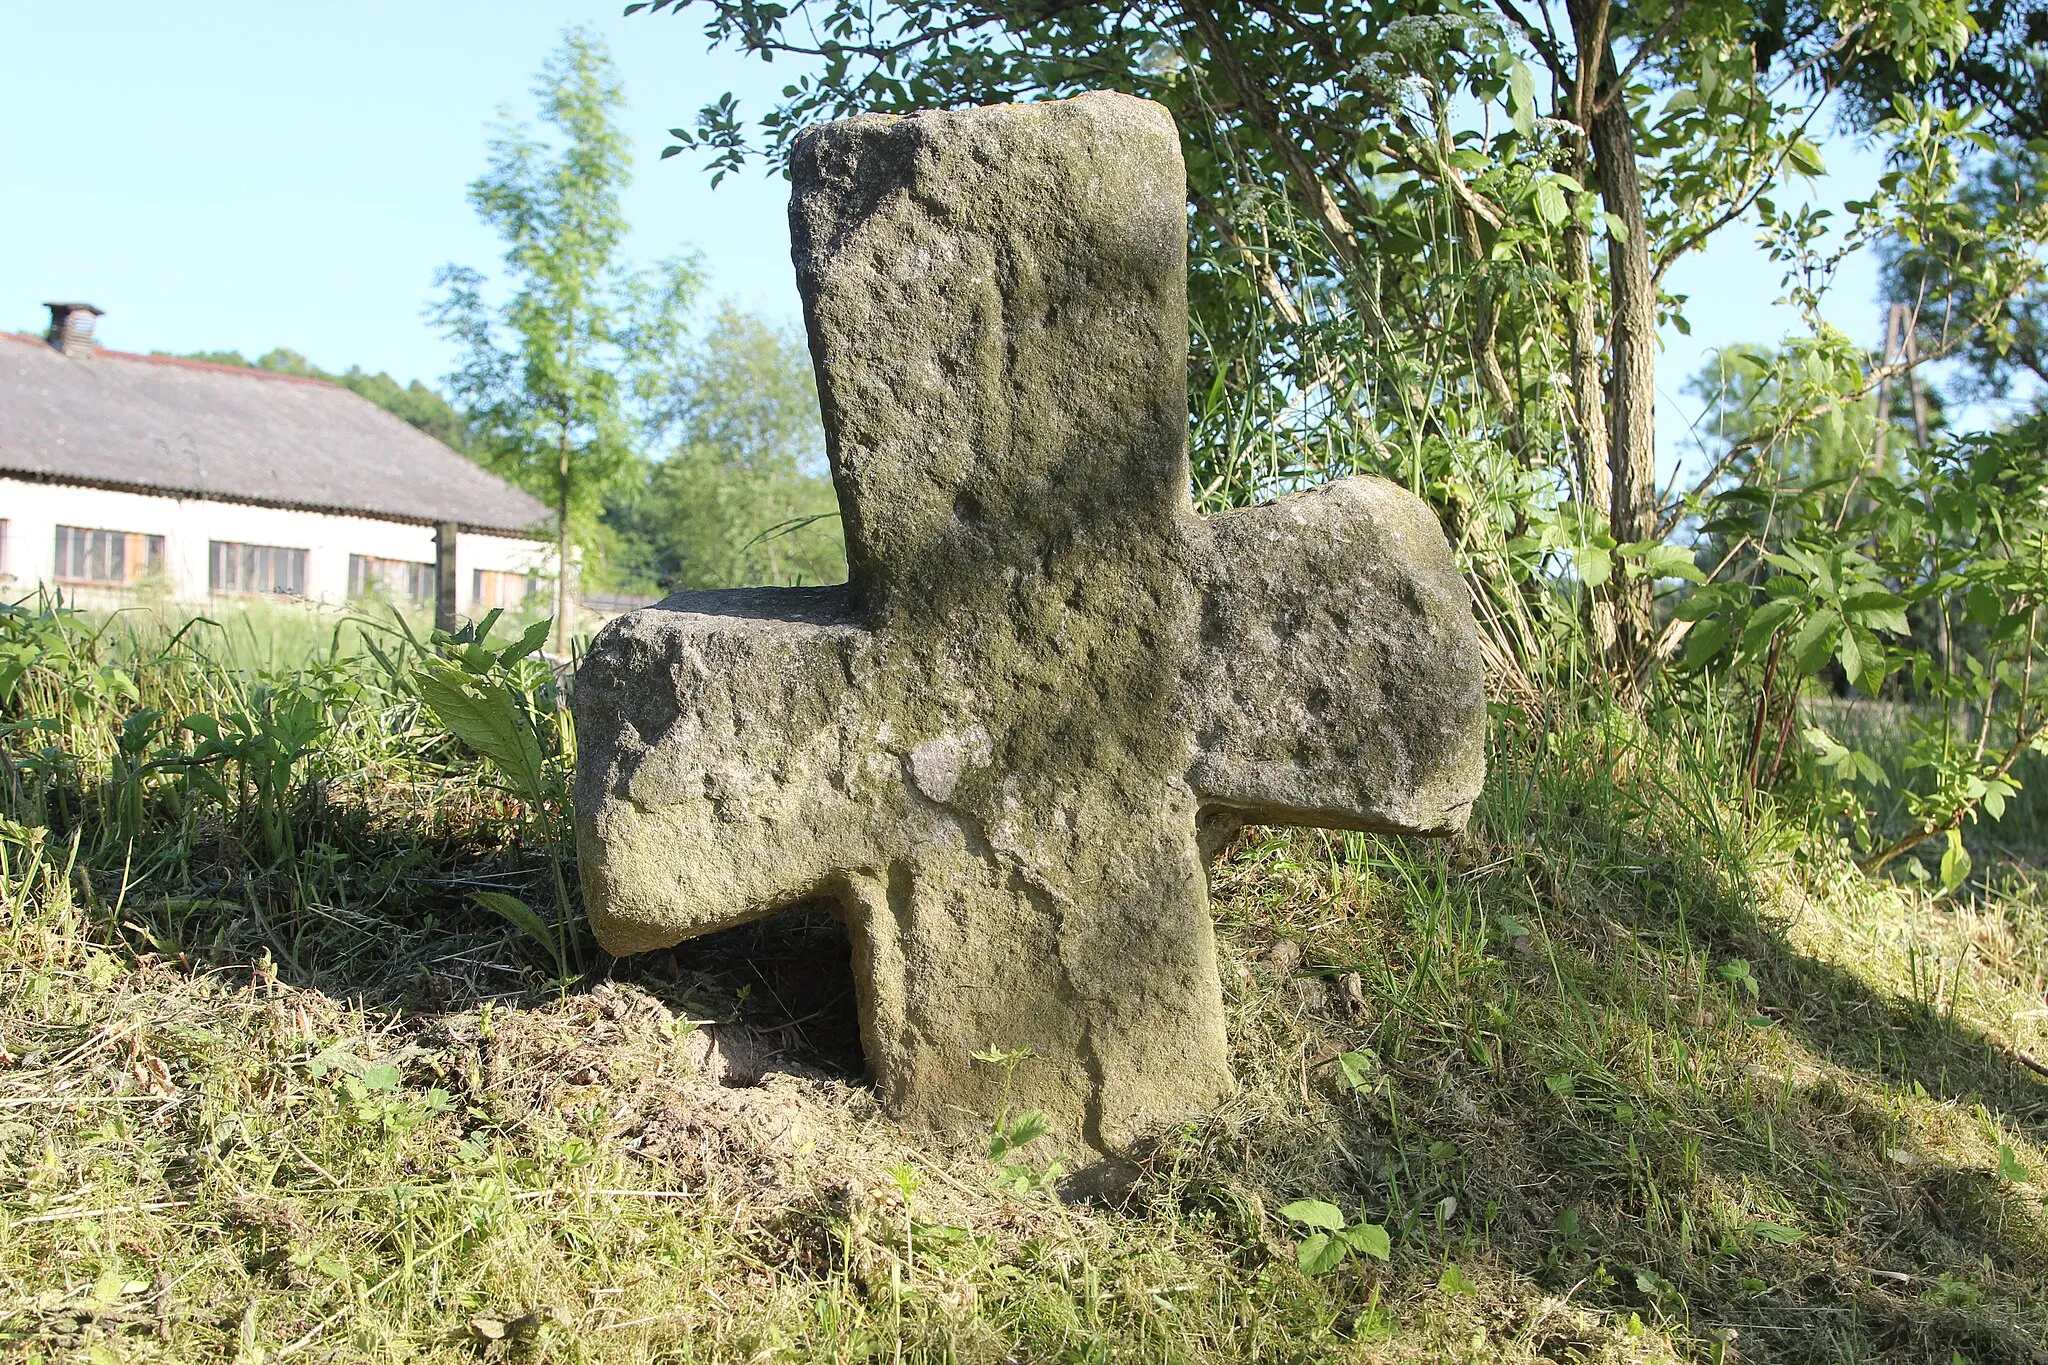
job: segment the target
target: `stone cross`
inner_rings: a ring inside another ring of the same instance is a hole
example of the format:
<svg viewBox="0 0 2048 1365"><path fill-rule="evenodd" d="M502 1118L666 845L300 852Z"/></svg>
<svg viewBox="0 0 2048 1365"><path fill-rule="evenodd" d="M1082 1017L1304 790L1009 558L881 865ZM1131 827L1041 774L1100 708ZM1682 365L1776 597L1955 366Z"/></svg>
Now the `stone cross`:
<svg viewBox="0 0 2048 1365"><path fill-rule="evenodd" d="M845 586L685 592L608 625L576 676L577 824L588 915L611 952L654 949L822 897L848 921L863 1045L885 1106L909 1122L946 1130L986 1124L1005 1081L976 1051L1030 1049L1012 1080L1011 1108L1042 1107L1065 1137L1112 1153L1151 1126L1217 1103L1231 1088L1202 844L1244 820L1435 835L1461 828L1483 778L1483 666L1467 593L1433 513L1392 483L1356 477L1206 520L1192 510L1186 437L1185 179L1174 124L1160 106L1123 95L836 123L806 133L792 155L794 251L851 571Z"/></svg>

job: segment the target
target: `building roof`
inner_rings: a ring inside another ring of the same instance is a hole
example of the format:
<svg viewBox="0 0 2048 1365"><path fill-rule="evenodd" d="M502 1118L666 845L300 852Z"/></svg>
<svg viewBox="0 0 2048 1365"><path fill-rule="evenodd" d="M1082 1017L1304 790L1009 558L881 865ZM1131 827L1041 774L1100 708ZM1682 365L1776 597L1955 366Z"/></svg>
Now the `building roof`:
<svg viewBox="0 0 2048 1365"><path fill-rule="evenodd" d="M418 524L452 521L475 531L517 533L540 527L550 518L544 505L366 399L327 381L212 363L100 350L90 357L68 356L36 337L0 332L0 474L45 481L364 516Z"/></svg>

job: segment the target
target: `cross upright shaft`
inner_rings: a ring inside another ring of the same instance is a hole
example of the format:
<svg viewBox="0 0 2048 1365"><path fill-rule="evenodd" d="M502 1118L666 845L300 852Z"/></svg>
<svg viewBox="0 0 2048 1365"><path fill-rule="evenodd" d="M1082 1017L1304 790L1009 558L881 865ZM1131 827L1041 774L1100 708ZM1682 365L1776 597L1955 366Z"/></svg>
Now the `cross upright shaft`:
<svg viewBox="0 0 2048 1365"><path fill-rule="evenodd" d="M577 678L578 830L588 909L601 941L620 953L664 945L822 896L840 907L851 928L863 1042L885 1102L905 1119L942 1129L986 1121L1002 1080L974 1051L1029 1048L1011 1103L1044 1108L1066 1136L1112 1152L1154 1123L1213 1104L1230 1086L1198 824L1253 819L1424 834L1459 828L1483 778L1481 662L1465 590L1432 514L1392 484L1357 478L1207 521L1191 510L1186 455L1185 182L1172 120L1150 102L1101 93L1068 101L836 123L804 136L793 158L792 236L852 575L844 588L685 592L606 627Z"/></svg>

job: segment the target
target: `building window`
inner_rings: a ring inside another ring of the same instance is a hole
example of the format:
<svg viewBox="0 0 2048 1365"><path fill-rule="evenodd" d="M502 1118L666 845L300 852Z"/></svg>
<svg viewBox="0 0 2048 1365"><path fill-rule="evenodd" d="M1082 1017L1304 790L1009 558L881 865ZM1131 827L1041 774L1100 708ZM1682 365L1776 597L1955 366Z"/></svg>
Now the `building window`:
<svg viewBox="0 0 2048 1365"><path fill-rule="evenodd" d="M435 564L351 554L349 562L349 593L351 597L380 597L392 600L432 601L436 594L437 573Z"/></svg>
<svg viewBox="0 0 2048 1365"><path fill-rule="evenodd" d="M164 536L59 525L55 532L56 579L60 582L101 585L130 585L162 569L165 540Z"/></svg>
<svg viewBox="0 0 2048 1365"><path fill-rule="evenodd" d="M210 545L209 588L214 594L269 594L304 596L308 552L303 549L213 541Z"/></svg>
<svg viewBox="0 0 2048 1365"><path fill-rule="evenodd" d="M534 575L502 571L479 570L473 570L473 611L486 611L492 608L511 610L521 607L537 582Z"/></svg>

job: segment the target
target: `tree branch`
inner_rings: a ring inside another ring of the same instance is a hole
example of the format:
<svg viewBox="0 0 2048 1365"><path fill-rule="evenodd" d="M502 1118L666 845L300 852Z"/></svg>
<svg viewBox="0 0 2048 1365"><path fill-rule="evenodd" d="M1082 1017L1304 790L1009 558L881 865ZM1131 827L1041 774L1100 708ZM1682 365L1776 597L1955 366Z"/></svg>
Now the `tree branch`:
<svg viewBox="0 0 2048 1365"><path fill-rule="evenodd" d="M1362 281L1367 267L1358 246L1355 233L1329 189L1301 149L1286 132L1265 91L1246 68L1206 0L1183 0L1183 6L1227 81L1237 93L1251 119L1281 159L1298 192L1306 199L1348 274ZM1369 287L1351 291L1374 332L1384 335L1388 328Z"/></svg>
<svg viewBox="0 0 2048 1365"><path fill-rule="evenodd" d="M1764 192L1777 182L1779 173L1790 154L1792 140L1788 140L1784 148L1766 170L1756 174L1741 186L1725 211L1681 237L1660 254L1653 267L1652 280L1657 284L1671 266L1714 234L1747 212ZM1803 136L1820 112L1822 105L1816 102L1799 125L1795 137Z"/></svg>
<svg viewBox="0 0 2048 1365"><path fill-rule="evenodd" d="M1211 226L1225 242L1237 251L1259 286L1287 322L1299 326L1304 320L1300 309L1281 283L1264 255L1260 253L1190 185L1188 192L1189 201L1200 218Z"/></svg>
<svg viewBox="0 0 2048 1365"><path fill-rule="evenodd" d="M1824 416L1871 393L1879 385L1923 366L1948 358L1961 345L1959 341L1918 357L1873 367L1855 390L1828 401L1786 416L1768 431L1755 434L1732 443L1703 477L1681 498L1667 502L1659 516L1658 535L1660 539L1674 527L1687 504L1703 496L1740 454L1768 447L1786 435L1796 426Z"/></svg>
<svg viewBox="0 0 2048 1365"><path fill-rule="evenodd" d="M1555 42L1533 26L1514 4L1512 0L1494 0L1495 6L1520 32L1542 59L1559 87L1568 87L1571 82L1567 74L1568 66Z"/></svg>
<svg viewBox="0 0 2048 1365"><path fill-rule="evenodd" d="M1413 143L1431 146L1436 164L1428 167L1419 159L1383 141L1380 148L1396 165L1430 182L1447 187L1458 202L1496 230L1502 227L1505 216L1498 207L1471 189L1433 140L1422 137L1405 114L1396 114L1396 124Z"/></svg>
<svg viewBox="0 0 2048 1365"><path fill-rule="evenodd" d="M1604 112L1625 88L1629 78L1643 60L1664 42L1690 7L1694 0L1679 0L1662 24L1632 53L1631 57L1604 92L1596 95L1595 113Z"/></svg>
<svg viewBox="0 0 2048 1365"><path fill-rule="evenodd" d="M1942 821L1925 820L1879 852L1859 863L1859 869L1867 873L1875 872L1928 839L1956 828L1979 802L1970 799L1959 805ZM2005 778L2018 760L2048 729L2048 718L2029 729L2017 731L2013 743L1986 779L1991 782Z"/></svg>

